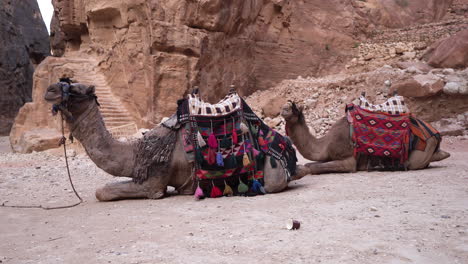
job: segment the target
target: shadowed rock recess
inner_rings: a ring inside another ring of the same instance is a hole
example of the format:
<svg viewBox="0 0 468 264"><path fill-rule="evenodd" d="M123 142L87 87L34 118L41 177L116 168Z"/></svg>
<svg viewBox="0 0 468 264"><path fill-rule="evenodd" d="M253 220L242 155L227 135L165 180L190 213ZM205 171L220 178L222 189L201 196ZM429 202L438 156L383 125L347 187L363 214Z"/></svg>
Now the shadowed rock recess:
<svg viewBox="0 0 468 264"><path fill-rule="evenodd" d="M199 86L204 99L213 102L224 96L232 83L241 95L249 95L256 91L269 89L286 79L293 79L299 76L319 76L341 72L356 55L356 43L360 43L373 36L376 30L382 28L394 28L438 21L443 18L453 1L445 0L386 1L382 0L357 1L353 0L315 0L303 1L281 0L167 0L163 1L147 0L53 0L55 11L51 27L52 54L58 58L44 62L41 83L34 92L39 100L46 87L45 83L52 83L62 73L87 84L94 84L88 76L99 76L102 86L109 90L110 104L102 103L103 108L112 107L129 117L120 127L151 128L164 117L172 114L176 108L176 101L195 86ZM28 114L32 111L43 114L42 120L49 119L46 106L36 100L24 109L18 118L18 127L11 136L16 143L32 125L37 120L30 120ZM86 61L87 69L79 69L78 60ZM106 121L106 125L113 131L112 124ZM45 73L51 69L56 69L55 73ZM107 117L111 121L117 118Z"/></svg>
<svg viewBox="0 0 468 264"><path fill-rule="evenodd" d="M49 53L49 43L47 30L40 13L36 0L9 1L5 0L0 4L0 103L0 135L7 135L11 129L14 119L20 108L26 102L31 101L32 79L34 69Z"/></svg>

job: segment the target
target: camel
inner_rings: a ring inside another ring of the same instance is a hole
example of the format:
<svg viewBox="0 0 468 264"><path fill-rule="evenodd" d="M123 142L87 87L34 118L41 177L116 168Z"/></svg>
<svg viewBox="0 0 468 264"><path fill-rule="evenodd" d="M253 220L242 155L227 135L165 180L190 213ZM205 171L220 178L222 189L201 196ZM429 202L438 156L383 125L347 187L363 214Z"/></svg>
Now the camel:
<svg viewBox="0 0 468 264"><path fill-rule="evenodd" d="M82 144L91 160L100 168L113 176L135 178L135 169L141 161L137 159L137 152L140 140L124 142L114 139L106 128L99 109L94 85L74 84L70 85L60 82L49 86L44 96L45 101L61 106L59 108L64 114L73 117L65 119L72 134ZM181 194L194 194L194 182L192 178L192 169L193 163L189 163L186 158L181 137L180 129L176 134L174 148L168 162L168 171L156 171L140 184L132 180L108 184L96 190L95 196L100 201L109 201L136 198L160 199L166 196L167 186L173 186ZM264 174L265 192L270 193L280 192L288 186L287 176L280 165L273 169L270 162L265 162ZM162 137L169 134L172 130L160 125L147 132L147 135ZM304 173L304 169L298 168L299 174Z"/></svg>
<svg viewBox="0 0 468 264"><path fill-rule="evenodd" d="M297 105L293 102L288 102L281 108L281 114L286 122L286 132L301 155L306 159L318 162L309 163L305 164L309 174L314 174L346 172L353 172L367 170L367 165L365 160L358 162L354 156L354 152L350 132L350 126L346 117L341 118L332 126L327 134L320 138L315 138L310 132L305 120L302 107ZM427 140L427 144L424 151L414 150L410 153L406 166L410 170L415 170L427 168L429 163L439 161L448 158L450 154L442 150L436 150L437 144L437 139L433 137Z"/></svg>

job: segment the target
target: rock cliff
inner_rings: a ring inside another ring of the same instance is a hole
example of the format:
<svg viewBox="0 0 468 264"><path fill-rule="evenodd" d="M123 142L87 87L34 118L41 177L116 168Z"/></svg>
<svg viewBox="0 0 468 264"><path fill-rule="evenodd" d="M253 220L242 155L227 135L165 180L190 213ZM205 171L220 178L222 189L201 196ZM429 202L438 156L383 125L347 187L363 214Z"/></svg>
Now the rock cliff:
<svg viewBox="0 0 468 264"><path fill-rule="evenodd" d="M175 0L155 1L133 0L53 0L55 11L51 33L52 51L55 56L60 56L64 67L71 67L77 82L85 79L67 60L83 59L96 64L93 68L111 90L119 102L113 104L128 112L139 128L150 128L165 116L172 114L175 109L177 100L195 86L200 86L202 96L213 103L226 93L230 85L234 84L241 95L249 95L256 91L269 89L284 80L304 76L316 77L345 71L351 60L359 56L359 45L383 30L440 21L449 12L454 0L368 0L364 1L352 0L228 0ZM11 138L19 139L28 126L28 122L24 122ZM18 116L19 121L28 119ZM50 84L57 79L48 79ZM29 114L27 109L21 115Z"/></svg>
<svg viewBox="0 0 468 264"><path fill-rule="evenodd" d="M0 8L0 92L0 135L4 135L8 134L18 111L26 102L31 101L32 81L32 76L35 68L49 53L49 46L48 33L40 13L36 0L24 0L20 1L2 1Z"/></svg>

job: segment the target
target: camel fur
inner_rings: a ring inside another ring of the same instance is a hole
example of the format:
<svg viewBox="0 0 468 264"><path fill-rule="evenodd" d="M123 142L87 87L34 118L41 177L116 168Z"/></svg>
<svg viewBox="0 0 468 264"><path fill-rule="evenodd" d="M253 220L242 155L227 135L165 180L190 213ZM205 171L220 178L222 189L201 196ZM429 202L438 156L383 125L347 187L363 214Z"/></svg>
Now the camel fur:
<svg viewBox="0 0 468 264"><path fill-rule="evenodd" d="M289 102L282 107L281 114L286 122L286 132L299 152L305 158L315 162L306 164L307 172L297 176L296 179L305 174L316 174L338 172L353 172L367 170L366 161L360 161L358 162L354 156L349 124L345 116L340 119L332 126L327 134L320 138L314 137L310 132L305 120L302 107L297 107L294 102ZM428 167L429 163L442 160L448 158L450 154L442 150L435 151L438 143L436 138L433 137L428 140L424 151L414 150L409 154L409 158L407 162L406 167L411 170L423 169Z"/></svg>
<svg viewBox="0 0 468 264"><path fill-rule="evenodd" d="M90 86L79 84L72 84L70 88L70 95L65 105L72 118L67 121L73 136L81 142L91 160L101 169L114 176L136 178L136 169L142 161L137 159L139 140L124 142L114 139L106 128L97 103L94 86ZM103 187L96 190L96 198L100 201L108 201L124 199L139 198L159 199L164 197L168 186L173 186L181 194L194 194L194 189L192 175L192 164L186 160L182 139L180 131L173 133L176 138L173 150L165 170L153 171L153 175L149 175L147 179L141 183L131 180L107 184ZM288 184L285 172L282 167L272 168L269 162L266 162L264 173L265 190L270 194L284 190ZM44 97L46 101L57 104L62 104L64 97L61 83L49 85ZM160 125L146 133L151 136L163 137L174 131ZM302 175L306 171L300 166L297 172Z"/></svg>

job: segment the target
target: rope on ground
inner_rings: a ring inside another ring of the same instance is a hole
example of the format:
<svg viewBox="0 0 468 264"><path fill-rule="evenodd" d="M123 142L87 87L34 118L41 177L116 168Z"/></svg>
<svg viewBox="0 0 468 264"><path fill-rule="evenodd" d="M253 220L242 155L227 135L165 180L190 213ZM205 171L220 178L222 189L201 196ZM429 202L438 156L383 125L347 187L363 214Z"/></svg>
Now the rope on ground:
<svg viewBox="0 0 468 264"><path fill-rule="evenodd" d="M66 148L66 139L64 135L64 121L63 114L61 111L61 123L62 137L60 141L59 145L63 145L65 159L68 177L70 183L72 188L75 195L79 200L79 202L70 205L60 206L51 207L47 207L40 205L5 205L5 203L1 204L0 207L18 208L27 209L41 209L48 210L63 209L75 207L83 202L83 199L80 197L75 188L72 180L69 168L68 159Z"/></svg>

